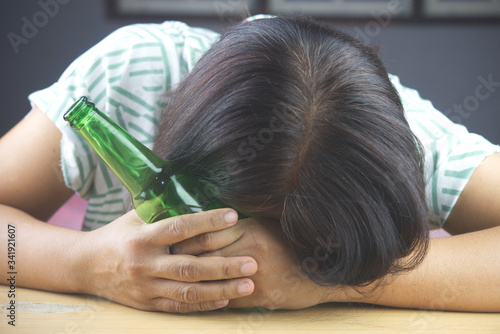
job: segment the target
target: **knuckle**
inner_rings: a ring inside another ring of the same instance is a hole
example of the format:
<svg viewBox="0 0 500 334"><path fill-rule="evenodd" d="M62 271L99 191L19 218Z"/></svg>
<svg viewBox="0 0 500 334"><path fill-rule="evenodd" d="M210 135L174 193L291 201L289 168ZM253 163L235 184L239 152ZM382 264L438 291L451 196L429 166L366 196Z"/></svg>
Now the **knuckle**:
<svg viewBox="0 0 500 334"><path fill-rule="evenodd" d="M210 212L206 215L207 223L207 224L210 229L214 229L218 227L219 224L220 226L220 214L212 212Z"/></svg>
<svg viewBox="0 0 500 334"><path fill-rule="evenodd" d="M141 276L141 275L144 271L144 264L135 260L129 260L125 265L125 271L129 277L133 277L132 278Z"/></svg>
<svg viewBox="0 0 500 334"><path fill-rule="evenodd" d="M135 306L141 309L150 308L151 306L152 298L151 298L149 293L148 292L148 288L143 285L139 284L136 284L128 287L128 291L127 294L134 302L134 303L139 306Z"/></svg>
<svg viewBox="0 0 500 334"><path fill-rule="evenodd" d="M125 243L127 248L133 250L139 250L144 248L145 244L145 240L144 236L140 233L135 233L131 234L126 238Z"/></svg>
<svg viewBox="0 0 500 334"><path fill-rule="evenodd" d="M262 306L268 309L273 310L277 309L279 305L280 301L282 301L283 297L283 292L281 289L275 288L270 288L266 289L264 294L265 298L262 304Z"/></svg>
<svg viewBox="0 0 500 334"><path fill-rule="evenodd" d="M210 233L205 233L198 236L197 237L197 242L200 248L204 251L210 251L212 247L211 247L213 243L214 239L214 236Z"/></svg>
<svg viewBox="0 0 500 334"><path fill-rule="evenodd" d="M193 303L197 302L198 297L198 293L196 287L192 285L188 285L181 288L180 293L179 300L185 303Z"/></svg>
<svg viewBox="0 0 500 334"><path fill-rule="evenodd" d="M227 263L223 263L222 267L221 268L221 278L223 279L232 278L231 271L231 265Z"/></svg>
<svg viewBox="0 0 500 334"><path fill-rule="evenodd" d="M187 238L189 235L189 231L188 224L185 224L185 220L182 216L178 216L174 218L173 218L170 223L170 231L169 231L171 234L183 239Z"/></svg>
<svg viewBox="0 0 500 334"><path fill-rule="evenodd" d="M269 310L274 310L278 309L278 307L275 303L271 302L269 302L262 306Z"/></svg>
<svg viewBox="0 0 500 334"><path fill-rule="evenodd" d="M180 313L185 313L190 312L190 309L189 304L183 303L185 302L173 301L172 305L171 306L171 312Z"/></svg>
<svg viewBox="0 0 500 334"><path fill-rule="evenodd" d="M220 290L216 299L219 300L223 300L230 299L234 298L233 293L234 295L232 288L228 287L225 287Z"/></svg>
<svg viewBox="0 0 500 334"><path fill-rule="evenodd" d="M159 307L155 304L154 300L150 299L144 300L146 299L136 299L136 304L137 304L136 308L147 311L151 311L159 309L157 308Z"/></svg>
<svg viewBox="0 0 500 334"><path fill-rule="evenodd" d="M196 265L191 262L180 262L178 266L178 275L181 281L186 281L188 282L195 281L197 276L197 272Z"/></svg>

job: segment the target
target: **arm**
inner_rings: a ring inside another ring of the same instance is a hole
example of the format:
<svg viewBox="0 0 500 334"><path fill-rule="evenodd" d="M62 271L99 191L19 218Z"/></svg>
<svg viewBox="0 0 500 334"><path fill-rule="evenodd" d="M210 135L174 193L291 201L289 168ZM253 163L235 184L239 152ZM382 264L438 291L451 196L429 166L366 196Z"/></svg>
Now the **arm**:
<svg viewBox="0 0 500 334"><path fill-rule="evenodd" d="M260 266L257 274L251 277L255 283L255 292L250 296L231 301L230 306L237 307L244 307L260 305L271 309L278 308L301 308L324 302L362 302L396 307L483 312L500 312L500 173L500 154L490 156L480 167L479 165L462 193L445 226L450 231L470 232L446 238L431 239L428 253L421 266L409 273L387 278L377 289L374 285L358 290L339 287L320 287L311 283L300 270L300 265L292 261L291 257L274 232L269 228L273 222L251 220L235 226L228 230L199 236L176 245L172 250L177 253L213 255L249 255L255 258Z"/></svg>
<svg viewBox="0 0 500 334"><path fill-rule="evenodd" d="M431 240L428 254L420 267L407 274L394 277L388 277L387 286L383 285L372 294L367 297L353 294L353 300L364 302L396 307L481 312L500 312L500 226L489 229L446 238L439 238Z"/></svg>
<svg viewBox="0 0 500 334"><path fill-rule="evenodd" d="M481 165L477 167L458 199L444 226L445 230L454 235L486 229L500 225L500 153L496 153L486 158Z"/></svg>
<svg viewBox="0 0 500 334"><path fill-rule="evenodd" d="M410 273L393 278L387 287L380 289L379 293L366 301L389 306L487 312L500 312L500 173L500 154L492 154L475 171L460 196L444 226L447 231L456 235L446 238L431 239L429 252L421 267Z"/></svg>
<svg viewBox="0 0 500 334"><path fill-rule="evenodd" d="M62 173L58 167L59 155L58 145L61 135L55 127L38 109L34 109L30 114L0 140L0 171L3 176L0 180L0 221L2 225L2 235L0 252L6 252L5 237L8 224L16 225L16 267L19 272L16 283L20 285L57 291L68 291L75 290L73 280L69 278L67 274L62 275L65 270L62 266L58 265L61 249L70 249L80 234L75 231L59 228L46 224L39 224L41 220L45 220L71 196L72 191L66 188L62 179ZM41 238L48 240L55 238L62 241L50 248L46 247L46 241L41 242ZM6 261L0 261L2 279L7 272ZM37 277L36 273L44 272L47 266L52 269L51 274ZM45 254L41 259L34 254ZM65 278L59 281L57 277ZM51 237L45 239L46 234ZM5 279L0 280L4 283Z"/></svg>
<svg viewBox="0 0 500 334"><path fill-rule="evenodd" d="M236 217L224 218L226 213L234 211L226 209L168 219L151 225L146 224L132 211L106 226L91 232L74 231L43 223L72 193L64 184L59 166L60 142L61 134L51 121L36 107L32 112L0 140L0 238L0 278L2 283L6 284L9 270L7 266L7 228L9 224L16 227L16 285L52 291L96 294L139 309L183 312L219 308L227 304L227 300L252 293L253 281L241 277L255 273L256 267L254 260L248 257L234 258L215 258L204 261L191 256L170 256L168 245L205 232L226 228L236 222ZM248 290L240 290L239 286L246 283ZM222 279L227 281L204 282Z"/></svg>

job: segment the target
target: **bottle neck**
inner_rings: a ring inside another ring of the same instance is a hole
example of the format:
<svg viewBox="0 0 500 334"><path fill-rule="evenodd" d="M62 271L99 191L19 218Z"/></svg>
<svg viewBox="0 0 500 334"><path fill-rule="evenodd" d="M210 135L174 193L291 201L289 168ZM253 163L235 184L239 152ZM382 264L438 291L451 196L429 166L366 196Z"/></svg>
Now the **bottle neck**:
<svg viewBox="0 0 500 334"><path fill-rule="evenodd" d="M108 117L97 109L93 104L82 98L73 105L64 117L79 133L97 153L108 166L112 170L131 193L134 196L140 194L143 188L148 185L161 170L170 163L162 159L119 126Z"/></svg>

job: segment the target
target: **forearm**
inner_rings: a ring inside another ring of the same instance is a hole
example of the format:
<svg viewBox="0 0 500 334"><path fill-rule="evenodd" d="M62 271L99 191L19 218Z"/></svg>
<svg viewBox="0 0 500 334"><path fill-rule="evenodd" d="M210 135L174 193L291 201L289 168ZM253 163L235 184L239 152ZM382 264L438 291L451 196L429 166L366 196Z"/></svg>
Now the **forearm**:
<svg viewBox="0 0 500 334"><path fill-rule="evenodd" d="M8 284L9 272L14 271L9 268L8 247L8 225L15 226L15 259L16 285L38 289L61 292L82 292L83 286L83 275L78 274L85 270L80 264L80 255L78 248L78 240L86 233L55 226L42 222L21 211L8 206L0 205L0 252L1 284Z"/></svg>
<svg viewBox="0 0 500 334"><path fill-rule="evenodd" d="M500 226L489 229L451 237L431 239L429 251L422 265L411 272L388 278L387 285L382 285L371 294L364 295L353 292L348 292L348 300L396 307L464 311L487 312L500 312ZM339 300L337 290L335 302Z"/></svg>

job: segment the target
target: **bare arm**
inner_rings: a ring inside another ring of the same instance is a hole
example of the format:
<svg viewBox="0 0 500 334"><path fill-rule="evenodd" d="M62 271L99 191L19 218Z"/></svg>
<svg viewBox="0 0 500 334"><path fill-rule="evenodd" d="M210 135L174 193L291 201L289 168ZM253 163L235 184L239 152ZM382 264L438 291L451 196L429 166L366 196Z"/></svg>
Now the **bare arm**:
<svg viewBox="0 0 500 334"><path fill-rule="evenodd" d="M205 232L226 228L236 223L236 216L226 220L225 214L234 211L224 209L169 219L150 225L143 223L134 210L102 228L91 232L75 231L43 223L72 193L63 183L59 162L61 133L40 110L36 108L0 141L0 246L0 279L3 284L8 284L7 239L8 224L15 226L16 234L16 285L52 291L91 293L140 309L184 312L219 308L227 304L227 300L251 293L253 289L253 281L243 277L253 274L257 268L254 260L248 257L232 258L215 258L204 260L188 255L170 255L168 245ZM243 284L246 290L239 287Z"/></svg>
<svg viewBox="0 0 500 334"><path fill-rule="evenodd" d="M50 120L40 110L35 109L0 140L0 172L3 176L0 180L0 219L2 235L6 236L8 223L16 226L16 254L17 284L37 288L43 288L55 291L76 291L77 285L74 278L68 276L72 271L61 266L61 255L67 254L66 250L71 250L81 233L41 223L47 219L73 194L64 184L59 166L59 145L61 134ZM1 261L0 265L2 276L7 274L6 261ZM47 248L47 240L61 240ZM46 268L52 268L46 275L37 275L37 273L47 272ZM0 252L5 252L7 246L1 245ZM6 239L2 238L2 245Z"/></svg>
<svg viewBox="0 0 500 334"><path fill-rule="evenodd" d="M24 119L0 139L0 171L3 175L0 179L0 203L16 208L27 213L38 220L46 220L72 195L72 191L65 186L59 165L60 157L60 146L61 133L49 119L39 109L35 108Z"/></svg>
<svg viewBox="0 0 500 334"><path fill-rule="evenodd" d="M350 295L354 301L358 300L364 302L396 307L481 312L500 312L500 226L488 229L451 237L431 239L429 252L421 266L409 273L394 277L390 277L387 286L383 286L371 296Z"/></svg>
<svg viewBox="0 0 500 334"><path fill-rule="evenodd" d="M477 167L471 178L464 189L446 222L443 228L453 235L476 231L493 227L500 225L500 153L492 155L485 159L481 165Z"/></svg>
<svg viewBox="0 0 500 334"><path fill-rule="evenodd" d="M422 266L410 273L396 277L387 287L381 289L378 294L365 301L389 306L488 312L500 312L500 172L500 154L494 154L485 160L475 171L461 194L444 227L455 236L445 238L431 239L429 252Z"/></svg>

